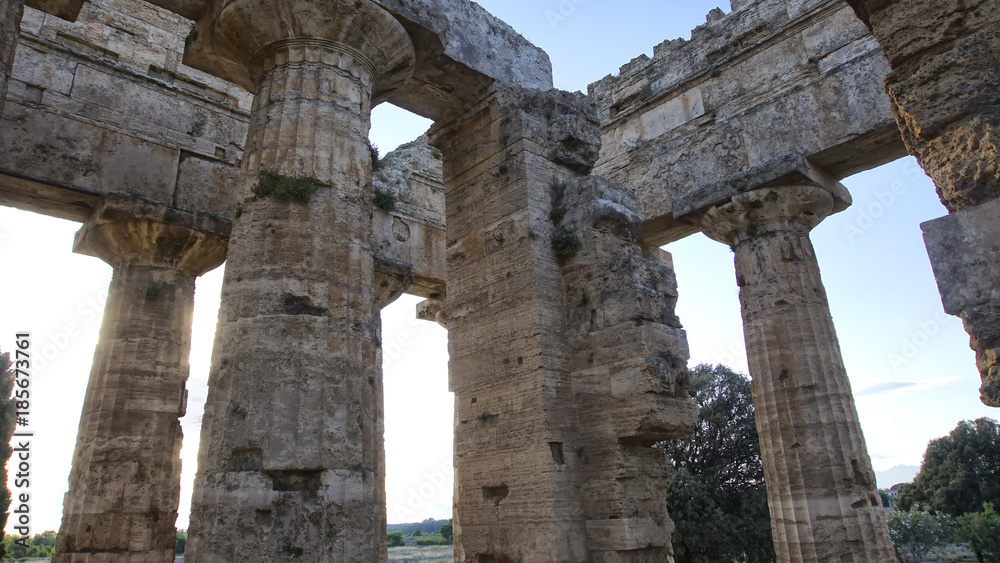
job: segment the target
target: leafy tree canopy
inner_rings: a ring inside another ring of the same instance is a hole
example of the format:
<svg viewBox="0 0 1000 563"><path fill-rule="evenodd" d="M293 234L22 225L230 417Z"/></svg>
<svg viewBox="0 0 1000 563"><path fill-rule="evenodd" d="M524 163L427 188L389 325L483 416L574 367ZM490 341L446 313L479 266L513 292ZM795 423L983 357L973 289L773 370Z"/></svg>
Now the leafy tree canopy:
<svg viewBox="0 0 1000 563"><path fill-rule="evenodd" d="M997 421L989 418L981 418L973 422L963 421L947 436L930 442L926 451L921 469L914 482L902 488L896 506L905 512L916 506L935 511L942 511L954 516L979 512L985 503L1000 505L1000 426Z"/></svg>
<svg viewBox="0 0 1000 563"><path fill-rule="evenodd" d="M677 563L705 563L722 561L771 562L775 560L763 472L749 379L725 366L699 365L691 371L691 394L701 409L698 422L689 439L662 443L674 466L667 489L668 507L677 528L673 539Z"/></svg>

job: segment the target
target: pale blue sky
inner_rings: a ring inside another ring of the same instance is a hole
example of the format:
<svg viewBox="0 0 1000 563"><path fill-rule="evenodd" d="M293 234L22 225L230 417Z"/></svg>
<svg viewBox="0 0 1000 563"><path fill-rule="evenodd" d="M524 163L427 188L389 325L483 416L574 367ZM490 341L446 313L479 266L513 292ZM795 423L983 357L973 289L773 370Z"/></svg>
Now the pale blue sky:
<svg viewBox="0 0 1000 563"><path fill-rule="evenodd" d="M854 207L823 222L813 236L875 469L919 464L927 441L947 433L961 420L998 414L978 402L978 374L960 320L944 316L919 229L920 222L945 215L931 183L909 158L844 181L855 197ZM34 512L36 532L58 527L81 407L111 271L101 260L70 253L75 224L0 207L0 257L7 273L0 281L0 295L4 295L0 327L0 346L9 350L15 331L32 330L37 352L52 352L35 377L36 390L33 423L36 430ZM384 312L388 512L390 522L450 516L452 397L447 391L446 332L435 325L414 320L415 298L406 296ZM579 91L666 39L689 36L716 1L493 0L480 3L551 54L557 87ZM740 312L731 251L699 234L667 248L674 254L680 290L678 312L690 335L692 364L724 362L746 372ZM221 284L221 267L198 281L189 391L189 414L185 417L184 486L178 527L186 528L198 435ZM371 137L385 151L420 134L428 124L386 107L376 109ZM894 187L899 194L890 203L884 194Z"/></svg>

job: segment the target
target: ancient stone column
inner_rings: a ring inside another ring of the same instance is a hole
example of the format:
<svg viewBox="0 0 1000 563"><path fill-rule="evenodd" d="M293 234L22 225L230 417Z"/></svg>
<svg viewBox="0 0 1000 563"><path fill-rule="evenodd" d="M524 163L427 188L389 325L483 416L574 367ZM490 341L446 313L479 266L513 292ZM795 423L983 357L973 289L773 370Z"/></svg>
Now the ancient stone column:
<svg viewBox="0 0 1000 563"><path fill-rule="evenodd" d="M734 251L750 371L777 556L781 562L896 561L867 450L809 232L834 210L834 198L828 190L810 185L791 185L782 187L757 189L734 196L730 202L707 210L700 225L707 236L730 246Z"/></svg>
<svg viewBox="0 0 1000 563"><path fill-rule="evenodd" d="M587 173L596 161L599 144L597 122L580 97L559 91L542 92L497 86L482 102L438 129L430 141L444 153L448 248L447 322L449 331L450 387L455 394L455 496L454 500L455 562L468 563L515 561L526 563L587 562L586 525L579 486L578 421L568 362L570 351L564 334L566 298L559 258L551 246L556 229L549 217L553 206L550 185Z"/></svg>
<svg viewBox="0 0 1000 563"><path fill-rule="evenodd" d="M927 0L847 0L881 44L892 70L886 79L886 89L906 145L938 187L939 197L953 215L924 224L925 238L946 311L964 319L982 378L981 398L986 405L1000 406L1000 296L993 290L1000 285L1000 257L994 249L1000 247L1000 234L993 227L1000 215L993 203L1000 199L1000 39L1000 12L990 0L951 1Z"/></svg>
<svg viewBox="0 0 1000 563"><path fill-rule="evenodd" d="M287 2L283 0L238 0L200 23L197 33L208 36L221 59L219 75L235 68L256 89L242 169L240 203L231 239L193 500L188 556L194 561L377 561L385 559L380 377L374 259L371 242L373 201L368 136L372 98L407 77L415 60L410 38L397 20L370 0Z"/></svg>
<svg viewBox="0 0 1000 563"><path fill-rule="evenodd" d="M170 563L174 560L175 530L180 487L182 430L178 419L185 413L195 277L220 265L227 255L224 235L141 216L141 206L127 197L112 195L77 235L77 251L99 256L115 268L85 400L54 561Z"/></svg>
<svg viewBox="0 0 1000 563"><path fill-rule="evenodd" d="M7 90L7 83L9 78L20 31L20 25L23 12L24 0L5 0L0 7L0 116L3 112L3 107Z"/></svg>

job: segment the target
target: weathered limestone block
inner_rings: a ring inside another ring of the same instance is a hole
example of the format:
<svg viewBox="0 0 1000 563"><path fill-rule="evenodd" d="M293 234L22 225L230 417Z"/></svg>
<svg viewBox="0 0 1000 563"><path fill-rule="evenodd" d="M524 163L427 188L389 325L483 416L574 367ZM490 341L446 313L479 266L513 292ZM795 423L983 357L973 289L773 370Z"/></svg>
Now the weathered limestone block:
<svg viewBox="0 0 1000 563"><path fill-rule="evenodd" d="M115 268L84 406L54 562L88 561L94 563L168 563L174 560L175 532L180 485L182 430L178 419L185 413L195 277L220 265L225 258L228 223L204 216L180 214L124 194L110 194L77 235L75 251L98 256Z"/></svg>
<svg viewBox="0 0 1000 563"><path fill-rule="evenodd" d="M368 140L372 96L404 82L413 65L414 52L407 31L389 14L370 1L296 3L293 11L281 0L244 0L228 4L216 17L214 28L199 28L228 71L242 73L256 89L241 180L241 202L231 241L195 487L188 554L194 561L273 561L298 558L304 561L385 561L385 517L378 333L372 229L373 198Z"/></svg>
<svg viewBox="0 0 1000 563"><path fill-rule="evenodd" d="M555 186L555 217L559 230L557 234L567 250L563 266L567 292L567 335L572 351L571 374L581 420L576 455L587 460L580 468L590 561L613 562L667 561L673 554L670 539L673 527L663 495L666 484L668 463L662 450L651 447L658 441L687 437L697 419L697 407L688 394L687 338L674 311L677 297L676 280L670 267L645 258L635 240L642 226L634 196L626 187L592 176ZM559 443L560 457L573 455ZM577 248L569 253L571 243Z"/></svg>
<svg viewBox="0 0 1000 563"><path fill-rule="evenodd" d="M1000 199L976 207L954 213L921 225L946 312L961 317L971 337L971 345L977 354L977 365L982 377L981 400L989 406L1000 407L1000 288L997 284L1000 274L997 258L997 250L1000 246Z"/></svg>
<svg viewBox="0 0 1000 563"><path fill-rule="evenodd" d="M690 192L791 152L802 154L839 179L906 155L892 113L879 85L889 70L875 40L844 3L836 0L750 0L734 3L732 13L713 12L706 23L694 30L690 40L679 39L656 45L652 58L643 55L621 67L621 72L590 85L589 91L602 123L603 146L596 173L634 189L644 221L643 245L659 246L698 232L693 226L677 223L674 203Z"/></svg>
<svg viewBox="0 0 1000 563"><path fill-rule="evenodd" d="M7 90L7 83L10 75L20 31L20 25L24 4L23 0L12 0L4 2L0 9L0 115L2 115L4 102Z"/></svg>
<svg viewBox="0 0 1000 563"><path fill-rule="evenodd" d="M441 178L441 152L427 145L427 138L423 136L414 141L403 145L380 159L373 175L373 187L378 197L383 199L386 209L376 208L373 227L374 249L382 261L409 264L415 274L407 292L427 297L445 292L446 256L444 215L445 196Z"/></svg>
<svg viewBox="0 0 1000 563"><path fill-rule="evenodd" d="M934 180L943 203L952 211L966 209L1000 197L1000 80L1000 66L996 63L1000 41L996 31L1000 23L1000 13L990 0L921 0L904 2L892 0L848 0L851 5L877 38L893 70L886 80L886 88L907 147Z"/></svg>
<svg viewBox="0 0 1000 563"><path fill-rule="evenodd" d="M731 201L708 209L700 223L704 233L734 250L757 423L766 478L776 553L780 561L804 562L855 561L896 561L865 443L809 232L836 209L835 197L830 190L810 184L759 188L732 197Z"/></svg>
<svg viewBox="0 0 1000 563"><path fill-rule="evenodd" d="M441 124L432 135L432 144L443 152L448 232L447 322L449 330L450 386L456 398L454 527L456 539L455 560L462 563L513 561L528 563L589 561L578 472L583 462L576 434L580 426L569 365L570 352L565 333L566 296L559 259L551 245L556 230L549 218L552 208L549 184L587 173L597 156L597 122L581 96L556 91L540 92L497 85L479 105L471 108L453 122Z"/></svg>

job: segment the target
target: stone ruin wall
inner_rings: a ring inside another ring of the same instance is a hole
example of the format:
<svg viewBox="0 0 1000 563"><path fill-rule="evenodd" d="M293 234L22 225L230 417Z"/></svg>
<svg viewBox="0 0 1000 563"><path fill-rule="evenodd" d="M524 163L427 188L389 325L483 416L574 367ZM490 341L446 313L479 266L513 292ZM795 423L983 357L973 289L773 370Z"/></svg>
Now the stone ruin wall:
<svg viewBox="0 0 1000 563"><path fill-rule="evenodd" d="M374 213L369 243L375 254L375 301L386 304L405 290L427 297L418 314L453 328L451 378L456 397L456 557L463 561L552 560L647 561L669 554L670 517L654 498L665 477L651 443L683 435L695 416L685 390L686 338L673 312L677 290L668 256L655 247L701 230L734 248L747 295L746 330L810 318L823 325L814 340L754 341L755 381L794 352L809 361L793 370L813 377L816 357L835 367L840 358L825 299L790 304L777 315L768 302L775 282L822 289L807 230L850 201L837 179L906 154L880 83L889 70L877 41L844 3L827 0L734 0L731 15L714 10L689 40L667 41L591 87L589 100L488 86L493 76L546 89L547 57L503 32L487 37L529 62L522 67L466 45L478 28L447 25L456 14L491 25L470 5L452 1L440 14L422 3L377 2L411 23L410 33L441 34L442 43L416 42L423 66L394 103L437 119L429 147L420 140L387 156L371 183L398 198L395 211ZM150 221L181 221L212 233L190 244L218 249L237 214L236 190L251 107L247 91L180 62L191 21L137 0L102 0L86 4L76 24L26 8L0 132L0 193L18 207L88 223L78 238L78 251L116 257L114 219L124 213ZM786 467L791 473L816 466L850 484L828 506L841 504L843 521L872 512L870 466L857 429L845 427L844 459ZM885 545L876 516L873 526L822 537L822 542L862 540L875 553ZM186 273L175 280L153 280L180 292L208 264L161 256ZM803 492L779 486L771 505L788 509L787 526L808 525L793 514ZM847 407L834 418L851 420L852 405L842 366L828 382ZM782 557L825 560L809 543L781 542ZM774 209L809 211L798 224L776 224L765 214ZM580 248L569 256L553 255L552 239L573 234ZM439 107L476 94L487 101L460 114ZM192 60L204 69L216 64L204 34ZM780 280L758 279L759 264L784 263ZM187 14L198 2L159 0L155 4ZM515 524L528 518L540 524L527 536ZM107 336L106 358L116 359L115 336ZM751 241L765 230L785 243ZM117 291L123 303L140 299L123 286ZM2 29L0 48L11 46L11 26ZM979 359L989 372L996 356L988 350ZM803 423L797 447L814 431ZM782 392L760 387L754 397Z"/></svg>
<svg viewBox="0 0 1000 563"><path fill-rule="evenodd" d="M694 30L690 40L669 40L655 47L652 59L644 54L622 67L619 76L609 76L591 85L589 91L602 123L603 143L597 173L635 189L645 224L643 239L658 246L698 231L697 227L674 220L674 202L699 189L789 153L800 154L838 179L906 155L881 84L889 69L874 38L843 2L828 0L734 0L730 15L717 9L708 15L707 22Z"/></svg>

